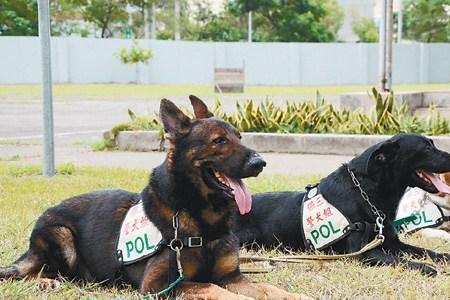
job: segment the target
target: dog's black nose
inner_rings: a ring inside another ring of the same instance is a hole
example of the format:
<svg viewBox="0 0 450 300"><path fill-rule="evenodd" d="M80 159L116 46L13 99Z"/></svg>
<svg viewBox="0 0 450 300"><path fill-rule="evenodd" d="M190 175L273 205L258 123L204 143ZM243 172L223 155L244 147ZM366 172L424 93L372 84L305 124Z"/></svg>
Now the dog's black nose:
<svg viewBox="0 0 450 300"><path fill-rule="evenodd" d="M261 171L267 164L266 162L259 154L255 153L249 158L249 159L248 163L250 168Z"/></svg>

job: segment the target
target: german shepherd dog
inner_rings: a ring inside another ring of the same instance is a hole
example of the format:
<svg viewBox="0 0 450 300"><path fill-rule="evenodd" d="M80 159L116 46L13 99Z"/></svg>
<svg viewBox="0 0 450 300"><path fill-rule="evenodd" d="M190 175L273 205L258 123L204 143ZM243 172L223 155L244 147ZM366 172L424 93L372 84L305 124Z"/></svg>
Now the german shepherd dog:
<svg viewBox="0 0 450 300"><path fill-rule="evenodd" d="M403 259L399 254L404 253L417 257L429 256L433 261L448 260L450 255L437 253L433 251L408 245L400 241L393 224L398 204L407 187L418 187L430 193L438 193L441 185L436 185L435 173L442 173L450 171L450 154L439 150L435 147L432 140L422 136L413 134L400 134L371 147L320 181L318 188L323 197L347 217L351 223L362 225L353 228L350 234L330 246L324 245L323 251L338 253L349 253L358 251L376 236L375 228L376 217L369 204L363 199L362 190L366 193L371 203L379 210L385 214L383 233L385 239L382 245L363 254L361 258L371 264L384 264L389 265L402 264L413 269L418 269L427 274L435 274L436 270L428 265ZM255 243L262 246L272 247L281 245L294 250L306 250L310 248L303 237L302 212L301 208L304 200L305 192L273 192L254 195L251 213L238 217L235 231L242 244L251 245ZM352 178L351 171L360 183L361 191Z"/></svg>
<svg viewBox="0 0 450 300"><path fill-rule="evenodd" d="M170 144L166 160L153 170L149 183L140 195L121 190L112 190L93 192L72 197L45 211L37 221L31 235L29 249L9 267L0 269L0 278L32 278L38 276L51 279L59 275L67 278L101 282L126 282L139 289L142 294L155 293L166 289L178 273L174 253L166 244L158 253L143 261L124 266L117 262L116 243L121 223L130 207L142 199L145 212L148 218L161 232L163 240L170 241L174 238L173 220L176 214L178 221L178 238L193 237L203 237L201 247L189 248L187 244L180 252L180 260L185 280L177 286L175 294L183 294L186 299L248 299L257 298L280 299L301 299L300 295L287 292L268 284L253 282L242 275L239 268L239 241L230 229L237 206L242 213L249 212L251 196L240 178L259 175L266 163L256 152L242 145L239 132L229 124L214 117L203 102L194 96L190 97L197 119L191 119L169 100L163 99L160 105L160 117Z"/></svg>

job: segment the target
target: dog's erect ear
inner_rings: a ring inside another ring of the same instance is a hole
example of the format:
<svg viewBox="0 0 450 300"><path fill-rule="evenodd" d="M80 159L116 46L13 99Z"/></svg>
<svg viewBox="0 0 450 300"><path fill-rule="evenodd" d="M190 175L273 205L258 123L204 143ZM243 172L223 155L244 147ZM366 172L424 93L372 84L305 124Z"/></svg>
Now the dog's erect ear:
<svg viewBox="0 0 450 300"><path fill-rule="evenodd" d="M190 95L189 98L193 107L195 116L198 119L202 119L206 118L213 117L213 115L208 109L206 105L202 100L197 97L193 95Z"/></svg>
<svg viewBox="0 0 450 300"><path fill-rule="evenodd" d="M169 134L173 137L180 136L186 134L190 131L191 125L191 119L187 116L171 101L166 99L162 99L160 105L160 116L165 132Z"/></svg>
<svg viewBox="0 0 450 300"><path fill-rule="evenodd" d="M367 162L367 173L370 174L374 171L376 167L381 167L384 165L392 163L395 158L400 146L397 141L385 141L387 142L380 143L371 154Z"/></svg>

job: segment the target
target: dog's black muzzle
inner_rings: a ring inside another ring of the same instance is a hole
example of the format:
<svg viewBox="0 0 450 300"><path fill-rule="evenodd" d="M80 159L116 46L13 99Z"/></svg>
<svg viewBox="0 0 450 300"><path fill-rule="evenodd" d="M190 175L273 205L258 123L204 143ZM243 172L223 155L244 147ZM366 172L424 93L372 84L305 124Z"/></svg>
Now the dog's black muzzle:
<svg viewBox="0 0 450 300"><path fill-rule="evenodd" d="M254 174L253 176L255 176L259 174L267 164L266 162L258 153L254 152L255 153L250 154L250 158L249 156L247 163L247 168L248 168L250 172Z"/></svg>

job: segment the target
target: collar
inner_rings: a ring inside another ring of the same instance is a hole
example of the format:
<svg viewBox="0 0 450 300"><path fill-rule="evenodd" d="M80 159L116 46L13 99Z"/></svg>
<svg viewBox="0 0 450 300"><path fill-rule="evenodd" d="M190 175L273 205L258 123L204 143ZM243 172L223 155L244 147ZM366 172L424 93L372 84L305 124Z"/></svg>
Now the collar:
<svg viewBox="0 0 450 300"><path fill-rule="evenodd" d="M203 245L203 238L198 236L192 237L179 237L178 235L179 221L178 216L179 212L176 212L172 218L172 223L174 231L174 235L173 239L169 242L165 242L165 244L169 246L171 250L176 251L177 249L179 250L183 249L183 247L191 248L195 248L202 247Z"/></svg>

